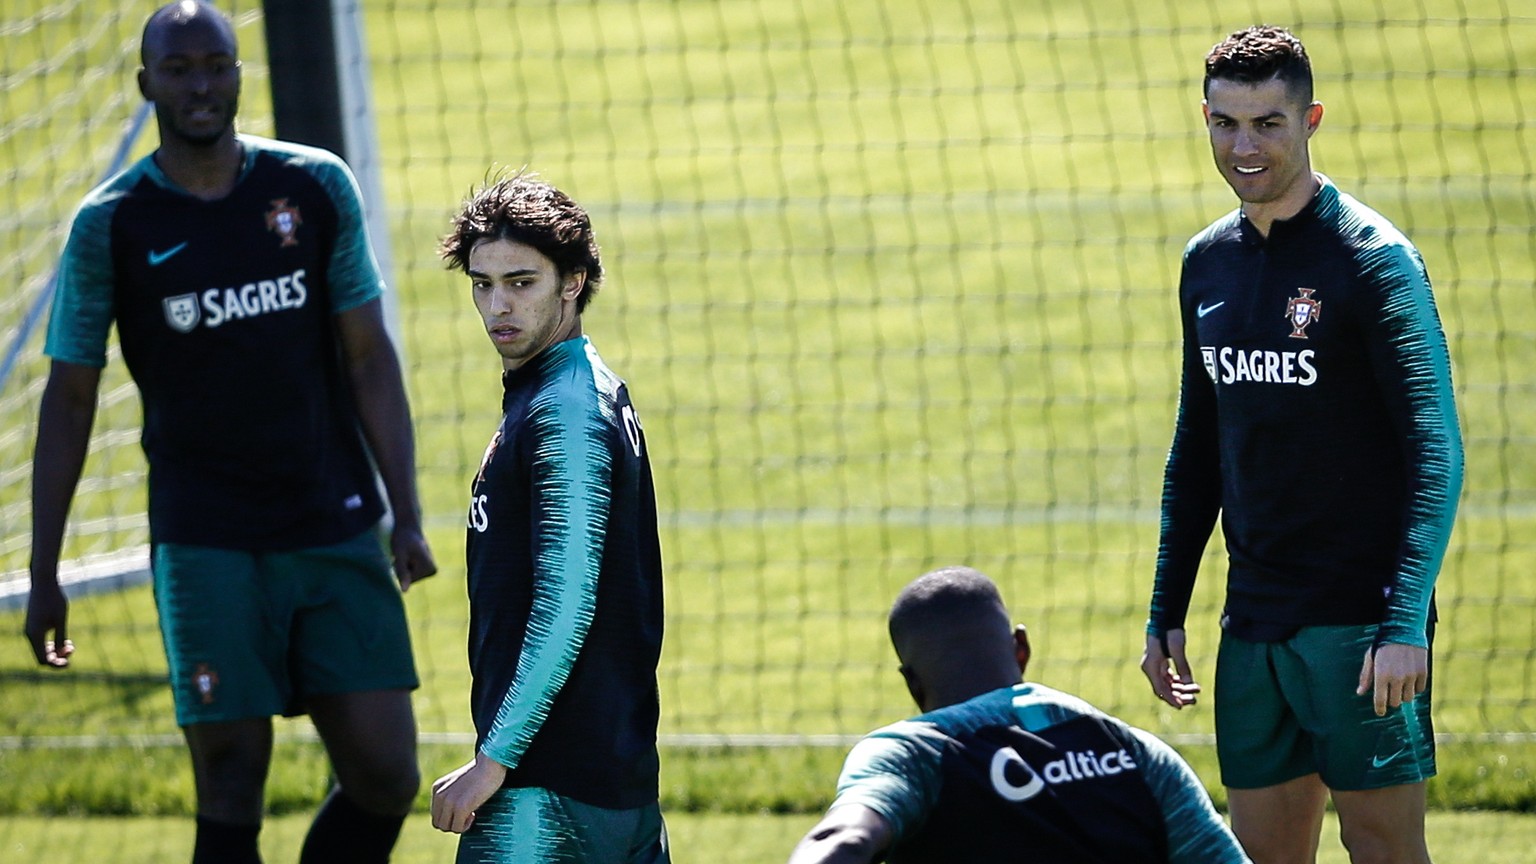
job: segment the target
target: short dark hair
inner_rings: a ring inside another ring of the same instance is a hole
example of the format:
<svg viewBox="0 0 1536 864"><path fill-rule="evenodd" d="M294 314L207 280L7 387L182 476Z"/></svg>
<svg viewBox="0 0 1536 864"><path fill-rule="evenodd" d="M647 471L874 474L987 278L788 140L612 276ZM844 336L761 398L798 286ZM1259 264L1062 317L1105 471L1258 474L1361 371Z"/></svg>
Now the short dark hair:
<svg viewBox="0 0 1536 864"><path fill-rule="evenodd" d="M899 655L910 635L933 630L937 622L957 625L946 639L960 641L980 635L990 635L985 628L990 623L1000 627L1005 635L1010 629L1008 615L998 588L990 578L974 568L963 566L946 566L926 573L911 582L899 593L888 615L888 628Z"/></svg>
<svg viewBox="0 0 1536 864"><path fill-rule="evenodd" d="M1313 78L1310 60L1301 41L1287 29L1268 25L1258 25L1234 32L1212 48L1205 58L1205 72L1202 91L1208 97L1211 81L1219 79L1254 85L1274 79L1284 82L1291 95L1307 106L1313 102Z"/></svg>
<svg viewBox="0 0 1536 864"><path fill-rule="evenodd" d="M585 273L584 285L577 299L577 311L582 312L599 287L603 274L599 250L587 212L566 194L526 170L509 176L491 180L470 195L459 212L451 221L450 231L441 241L439 252L449 268L467 272L471 250L482 241L506 239L531 246L553 262L562 278L579 270Z"/></svg>

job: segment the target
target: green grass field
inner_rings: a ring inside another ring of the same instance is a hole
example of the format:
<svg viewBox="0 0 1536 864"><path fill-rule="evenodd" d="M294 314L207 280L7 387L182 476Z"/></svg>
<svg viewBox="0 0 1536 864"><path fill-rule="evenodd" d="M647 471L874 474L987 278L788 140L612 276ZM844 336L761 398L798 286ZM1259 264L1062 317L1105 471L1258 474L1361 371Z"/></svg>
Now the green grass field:
<svg viewBox="0 0 1536 864"><path fill-rule="evenodd" d="M532 166L590 207L610 274L584 325L611 365L629 380L653 452L668 574L662 735L856 735L911 711L885 642L883 612L900 584L939 563L969 562L994 575L1037 644L1032 675L1181 742L1210 733L1210 710L1159 711L1136 668L1155 547L1159 479L1177 397L1175 281L1185 238L1234 204L1211 165L1198 120L1198 60L1208 46L1258 13L1112 0L1077 4L942 0L909 3L619 2L520 4L515 11L459 0L422 4L365 3L402 340L417 425L422 491L442 574L407 595L424 684L415 701L424 733L468 732L462 544L463 493L498 415L497 365L461 285L432 254L452 208L491 166ZM1536 812L1536 651L1536 463L1526 456L1536 428L1530 369L1536 367L1536 180L1522 80L1536 64L1536 21L1495 0L1428 0L1383 22L1329 0L1296 0L1283 11L1310 46L1327 115L1312 148L1316 166L1404 228L1427 260L1451 344L1467 446L1467 491L1439 589L1436 727L1470 743L1447 743L1431 790L1442 861L1497 861L1531 846L1530 816L1453 813L1465 808ZM6 72L15 74L79 39L80 60L3 95L13 173L0 226L0 258L21 293L0 303L7 333L50 266L69 216L134 107L128 68L144 8L93 24L62 14L7 34ZM78 736L175 736L151 597L141 588L76 600L71 624L79 659L63 676L35 671L19 638L0 654L0 744ZM43 816L134 815L134 820L70 819L68 833L147 856L181 846L191 784L176 747L114 746L64 750L0 747L0 849L62 850ZM666 748L662 783L682 861L781 857L832 792L840 748ZM76 555L144 542L136 400L113 362L71 546ZM44 365L36 336L0 396L0 572L25 567L28 462ZM285 746L269 789L274 814L299 813L323 794L326 767L312 746ZM243 129L271 133L260 23L239 3L247 71ZM1191 622L1197 674L1210 681L1222 563L1214 543ZM407 861L447 855L448 844L413 820ZM468 748L431 744L422 757L429 778L461 762ZM296 846L295 816L277 819L267 838ZM83 95L75 69L100 65L109 75ZM1214 786L1209 749L1183 747ZM20 632L20 613L0 611L0 633Z"/></svg>
<svg viewBox="0 0 1536 864"><path fill-rule="evenodd" d="M181 850L191 847L192 833L190 820L163 818L125 820L105 818L25 819L0 824L0 852L10 860L40 861L72 856L83 860L110 860L117 864L155 864L181 856ZM679 864L756 864L783 860L814 820L802 815L679 813L666 817L673 858ZM1426 830L1437 864L1525 864L1536 841L1536 816L1481 813L1430 813ZM452 860L455 839L432 829L425 815L408 819L393 859L396 864L423 864ZM294 860L308 823L301 815L269 819L261 838L265 861ZM1348 861L1337 841L1337 822L1330 813L1324 828L1318 864L1344 864Z"/></svg>

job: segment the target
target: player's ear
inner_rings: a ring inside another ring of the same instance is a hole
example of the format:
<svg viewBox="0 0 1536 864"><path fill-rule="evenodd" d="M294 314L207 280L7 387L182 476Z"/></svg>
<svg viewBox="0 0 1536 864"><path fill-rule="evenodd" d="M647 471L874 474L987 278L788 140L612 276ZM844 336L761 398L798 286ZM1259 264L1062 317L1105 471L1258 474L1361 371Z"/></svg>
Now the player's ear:
<svg viewBox="0 0 1536 864"><path fill-rule="evenodd" d="M924 689L921 682L912 668L904 664L899 667L909 693L920 709L925 711L924 702Z"/></svg>
<svg viewBox="0 0 1536 864"><path fill-rule="evenodd" d="M585 284L586 270L580 268L572 271L564 277L561 294L563 299L573 300L580 296Z"/></svg>
<svg viewBox="0 0 1536 864"><path fill-rule="evenodd" d="M137 71L136 76L136 81L140 94L148 101L153 102L154 100L148 94L146 86L146 78L147 70L141 66Z"/></svg>
<svg viewBox="0 0 1536 864"><path fill-rule="evenodd" d="M1315 132L1319 126L1324 113L1324 105L1320 102L1314 101L1307 108L1304 116L1307 135L1309 136Z"/></svg>
<svg viewBox="0 0 1536 864"><path fill-rule="evenodd" d="M1015 646L1015 655L1021 676L1025 674L1025 671L1031 657L1031 649L1025 625L1019 624L1014 627L1013 635Z"/></svg>

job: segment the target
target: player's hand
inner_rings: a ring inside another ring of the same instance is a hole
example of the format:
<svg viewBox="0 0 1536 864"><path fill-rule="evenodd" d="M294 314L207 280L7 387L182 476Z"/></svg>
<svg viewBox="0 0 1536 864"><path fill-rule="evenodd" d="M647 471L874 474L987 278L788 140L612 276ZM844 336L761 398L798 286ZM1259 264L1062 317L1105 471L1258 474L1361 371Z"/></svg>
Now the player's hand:
<svg viewBox="0 0 1536 864"><path fill-rule="evenodd" d="M1194 679L1185 652L1185 630L1181 629L1168 630L1162 642L1155 636L1148 634L1140 667L1151 684L1157 698L1177 709L1196 703L1201 687ZM1168 649L1165 654L1164 641Z"/></svg>
<svg viewBox="0 0 1536 864"><path fill-rule="evenodd" d="M42 582L34 580L29 596L24 625L24 631L38 663L51 668L63 668L68 666L70 657L74 651L73 643L67 637L68 600L57 582ZM49 639L50 633L55 638Z"/></svg>
<svg viewBox="0 0 1536 864"><path fill-rule="evenodd" d="M462 834L473 824L476 810L492 797L501 787L507 771L506 767L481 753L477 753L475 759L437 780L433 785L431 812L433 826L441 831Z"/></svg>
<svg viewBox="0 0 1536 864"><path fill-rule="evenodd" d="M393 568L402 591L408 590L411 584L434 575L438 569L425 538L419 529L403 528L397 525L391 534L391 549L393 557Z"/></svg>
<svg viewBox="0 0 1536 864"><path fill-rule="evenodd" d="M1392 643L1385 643L1366 652L1355 695L1360 696L1373 692L1375 714L1382 717L1390 710L1410 701L1428 687L1428 648Z"/></svg>

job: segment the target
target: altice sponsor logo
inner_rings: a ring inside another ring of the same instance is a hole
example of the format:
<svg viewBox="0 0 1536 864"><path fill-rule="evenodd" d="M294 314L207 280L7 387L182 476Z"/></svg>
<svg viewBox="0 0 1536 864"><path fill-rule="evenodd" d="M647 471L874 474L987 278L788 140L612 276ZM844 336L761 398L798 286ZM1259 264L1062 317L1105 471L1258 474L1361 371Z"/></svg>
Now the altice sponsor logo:
<svg viewBox="0 0 1536 864"><path fill-rule="evenodd" d="M1123 772L1137 770L1137 765L1127 750L1122 749L1101 755L1092 750L1083 752L1067 751L1062 758L1046 763L1042 772L1036 772L1012 747L1003 747L996 752L991 762L989 775L994 790L1007 801L1020 802L1030 799L1044 790L1047 784L1057 785L1117 775ZM1016 766L1012 774L1025 778L1023 783L1016 783L1008 777L1010 764Z"/></svg>

